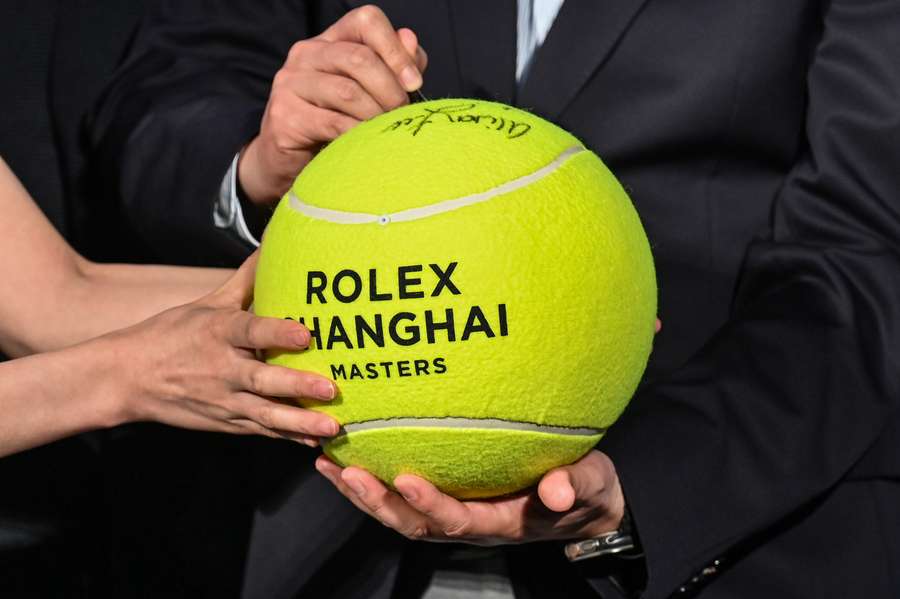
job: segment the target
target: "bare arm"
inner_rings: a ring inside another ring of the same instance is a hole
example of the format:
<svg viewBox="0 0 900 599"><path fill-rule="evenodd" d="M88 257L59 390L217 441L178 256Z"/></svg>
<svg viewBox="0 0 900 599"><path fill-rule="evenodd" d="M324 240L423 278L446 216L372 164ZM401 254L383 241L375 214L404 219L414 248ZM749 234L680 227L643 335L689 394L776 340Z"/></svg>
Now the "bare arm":
<svg viewBox="0 0 900 599"><path fill-rule="evenodd" d="M116 395L118 384L111 375L115 372L113 358L107 349L96 343L82 345L56 352L40 354L0 363L0 457L75 434L118 424L125 421L117 404L122 397Z"/></svg>
<svg viewBox="0 0 900 599"><path fill-rule="evenodd" d="M222 284L231 272L226 270L142 265L106 265L93 263L80 257L54 229L4 162L0 161L0 265L0 350L14 357L61 348L140 321L167 308L197 299Z"/></svg>
<svg viewBox="0 0 900 599"><path fill-rule="evenodd" d="M137 324L58 351L31 356L0 364L0 457L79 432L135 421L154 421L184 428L286 438L314 446L320 437L336 435L339 425L325 414L291 405L291 400L302 396L328 402L337 393L333 381L318 375L258 362L254 352L275 347L298 352L309 345L309 330L290 320L257 317L244 310L250 298L256 263L255 254L219 289L194 302L168 310Z"/></svg>
<svg viewBox="0 0 900 599"><path fill-rule="evenodd" d="M263 364L256 359L256 351L275 348L299 351L308 346L310 336L306 327L292 321L257 317L245 311L251 295L255 270L255 255L225 282L230 271L149 266L97 265L84 260L58 235L5 164L0 160L0 299L0 349L14 356L54 350L0 364L0 457L80 432L135 421L154 421L185 428L286 438L314 446L319 437L337 434L337 423L324 414L290 405L291 400L304 396L327 402L337 394L333 382L316 374Z"/></svg>

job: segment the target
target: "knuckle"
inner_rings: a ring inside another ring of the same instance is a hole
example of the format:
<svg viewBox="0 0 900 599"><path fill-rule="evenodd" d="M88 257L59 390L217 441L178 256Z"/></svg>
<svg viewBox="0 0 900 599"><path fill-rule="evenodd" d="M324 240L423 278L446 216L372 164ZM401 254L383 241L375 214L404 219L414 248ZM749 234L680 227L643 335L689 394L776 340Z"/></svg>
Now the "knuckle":
<svg viewBox="0 0 900 599"><path fill-rule="evenodd" d="M341 120L339 120L333 124L333 131L335 138L341 135L350 129L351 125Z"/></svg>
<svg viewBox="0 0 900 599"><path fill-rule="evenodd" d="M403 536L410 540L421 540L425 539L428 535L428 528L421 524L418 524L402 532Z"/></svg>
<svg viewBox="0 0 900 599"><path fill-rule="evenodd" d="M517 542L522 541L526 539L526 531L524 525L516 525L510 529L510 531L507 535L507 539Z"/></svg>
<svg viewBox="0 0 900 599"><path fill-rule="evenodd" d="M289 136L289 132L297 132L302 131L306 119L303 114L293 113L285 117L283 124L283 132L287 138Z"/></svg>
<svg viewBox="0 0 900 599"><path fill-rule="evenodd" d="M272 438L281 438L281 435L275 431L263 426L261 426L257 423L250 422L242 427L244 434L253 434L260 435Z"/></svg>
<svg viewBox="0 0 900 599"><path fill-rule="evenodd" d="M279 439L285 438L284 436L275 431L268 428L261 428L260 430L261 434L270 438Z"/></svg>
<svg viewBox="0 0 900 599"><path fill-rule="evenodd" d="M291 76L288 70L283 68L278 71L274 74L272 81L272 87L273 91L285 86Z"/></svg>
<svg viewBox="0 0 900 599"><path fill-rule="evenodd" d="M339 117L331 115L322 118L320 122L320 129L324 137L331 139L338 137L344 131Z"/></svg>
<svg viewBox="0 0 900 599"><path fill-rule="evenodd" d="M412 63L411 60L405 49L397 45L393 45L385 50L384 58L389 65L396 70L398 70Z"/></svg>
<svg viewBox="0 0 900 599"><path fill-rule="evenodd" d="M335 92L340 99L350 102L357 100L359 96L359 87L357 83L348 79L342 79L335 84Z"/></svg>
<svg viewBox="0 0 900 599"><path fill-rule="evenodd" d="M248 390L257 395L263 395L266 389L266 379L265 370L260 367L258 368L254 368L251 372L248 379ZM271 410L271 406L264 406L264 408Z"/></svg>
<svg viewBox="0 0 900 599"><path fill-rule="evenodd" d="M373 4L368 4L358 8L355 12L354 17L360 25L365 25L370 24L385 16L380 8Z"/></svg>
<svg viewBox="0 0 900 599"><path fill-rule="evenodd" d="M243 325L243 331L247 344L253 347L259 346L261 341L262 341L260 327L261 322L255 317L245 318Z"/></svg>
<svg viewBox="0 0 900 599"><path fill-rule="evenodd" d="M466 535L469 526L467 521L452 522L441 529L444 535L450 538L458 538Z"/></svg>
<svg viewBox="0 0 900 599"><path fill-rule="evenodd" d="M293 44L289 50L287 55L288 61L291 61L299 59L304 55L309 48L310 44L309 40L302 40Z"/></svg>
<svg viewBox="0 0 900 599"><path fill-rule="evenodd" d="M286 127L275 130L272 135L272 141L275 149L281 152L287 152L293 149L296 145L292 135L289 131L290 127L286 125Z"/></svg>
<svg viewBox="0 0 900 599"><path fill-rule="evenodd" d="M283 121L288 115L288 111L285 103L276 96L273 95L268 107L268 112L270 117L277 122Z"/></svg>
<svg viewBox="0 0 900 599"><path fill-rule="evenodd" d="M275 428L274 413L273 407L267 403L259 407L256 413L256 422L265 429L270 430Z"/></svg>
<svg viewBox="0 0 900 599"><path fill-rule="evenodd" d="M366 46L357 44L348 52L348 60L351 65L358 68L366 68L371 67L374 63L376 58L374 52Z"/></svg>

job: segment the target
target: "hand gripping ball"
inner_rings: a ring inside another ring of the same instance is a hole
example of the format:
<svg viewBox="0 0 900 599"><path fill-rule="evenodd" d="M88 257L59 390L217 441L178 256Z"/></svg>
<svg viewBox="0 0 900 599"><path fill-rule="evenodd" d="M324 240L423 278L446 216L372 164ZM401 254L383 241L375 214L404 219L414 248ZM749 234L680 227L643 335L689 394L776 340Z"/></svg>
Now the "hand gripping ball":
<svg viewBox="0 0 900 599"><path fill-rule="evenodd" d="M268 362L329 375L337 382L341 394L331 403L303 401L304 406L331 414L343 425L340 435L324 443L324 451L339 464L362 466L389 484L400 473L420 474L448 493L463 498L502 495L534 484L547 470L576 460L592 448L625 408L642 375L651 348L656 310L655 274L649 245L636 211L620 184L599 159L569 133L527 112L501 104L465 99L445 99L409 105L364 122L330 144L303 170L278 206L264 236L255 287L256 313L301 321L313 332L308 351L269 354Z"/></svg>

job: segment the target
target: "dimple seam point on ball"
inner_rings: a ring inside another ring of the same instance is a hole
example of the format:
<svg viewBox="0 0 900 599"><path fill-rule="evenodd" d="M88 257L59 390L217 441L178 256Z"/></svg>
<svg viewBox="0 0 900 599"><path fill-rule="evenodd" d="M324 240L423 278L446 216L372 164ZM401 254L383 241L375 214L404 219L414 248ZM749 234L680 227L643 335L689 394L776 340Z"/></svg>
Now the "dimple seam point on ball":
<svg viewBox="0 0 900 599"><path fill-rule="evenodd" d="M587 150L581 146L572 146L562 152L548 164L537 170L482 192L388 214L374 214L326 209L303 202L293 191L289 191L289 204L292 209L308 217L333 223L353 225L374 223L385 225L394 222L404 222L423 219L487 201L528 186L548 176L560 168L571 158Z"/></svg>

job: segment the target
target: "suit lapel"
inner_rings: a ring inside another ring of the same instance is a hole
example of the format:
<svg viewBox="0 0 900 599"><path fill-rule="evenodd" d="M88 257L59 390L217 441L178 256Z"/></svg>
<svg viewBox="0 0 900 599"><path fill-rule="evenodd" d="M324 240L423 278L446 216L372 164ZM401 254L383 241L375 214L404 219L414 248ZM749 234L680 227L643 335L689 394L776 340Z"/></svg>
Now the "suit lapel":
<svg viewBox="0 0 900 599"><path fill-rule="evenodd" d="M515 94L516 42L517 31L516 26L517 13L515 0L448 0L451 27L454 35L462 95L476 96L508 103L513 101Z"/></svg>
<svg viewBox="0 0 900 599"><path fill-rule="evenodd" d="M517 104L551 120L557 118L606 59L647 0L566 0L544 42L534 56L529 75L517 98Z"/></svg>

